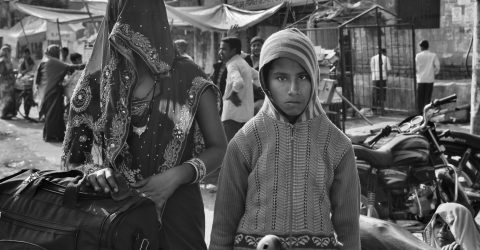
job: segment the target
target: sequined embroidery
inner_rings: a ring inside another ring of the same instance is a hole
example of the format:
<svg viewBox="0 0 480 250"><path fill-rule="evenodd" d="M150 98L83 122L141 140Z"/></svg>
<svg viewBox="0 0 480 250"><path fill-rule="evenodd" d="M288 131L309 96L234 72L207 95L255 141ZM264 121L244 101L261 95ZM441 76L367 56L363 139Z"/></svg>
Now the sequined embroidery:
<svg viewBox="0 0 480 250"><path fill-rule="evenodd" d="M170 65L159 59L159 54L156 48L153 47L150 42L149 39L139 32L135 32L131 26L127 24L124 24L117 22L114 26L111 33L120 35L124 39L135 46L133 47L140 49L139 53L144 59L150 65L154 68L156 72L161 73L165 73L171 69Z"/></svg>
<svg viewBox="0 0 480 250"><path fill-rule="evenodd" d="M167 170L175 166L179 156L179 152L185 139L188 132L192 125L194 118L194 114L196 106L200 98L199 92L205 88L209 82L205 79L201 77L197 77L192 80L192 85L187 93L187 98L188 102L180 108L180 112L176 112L174 120L175 122L175 127L173 131L173 138L168 144L165 150L164 155L164 163L158 168L157 172L162 173Z"/></svg>
<svg viewBox="0 0 480 250"><path fill-rule="evenodd" d="M74 90L72 101L71 100L73 110L77 112L81 112L85 111L88 107L90 103L92 96L91 90L88 84L88 83L91 79L90 80L90 75L85 76L84 73L82 73L79 84L77 86Z"/></svg>

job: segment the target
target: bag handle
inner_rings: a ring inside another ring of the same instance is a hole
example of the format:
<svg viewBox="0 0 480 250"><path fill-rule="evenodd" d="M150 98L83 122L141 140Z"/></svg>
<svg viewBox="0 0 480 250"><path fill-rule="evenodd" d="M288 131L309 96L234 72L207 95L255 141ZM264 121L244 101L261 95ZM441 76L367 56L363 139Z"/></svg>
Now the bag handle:
<svg viewBox="0 0 480 250"><path fill-rule="evenodd" d="M63 204L68 207L74 208L77 204L80 189L86 179L86 175L82 175L81 179L77 182L73 181L68 183L66 187L63 200Z"/></svg>
<svg viewBox="0 0 480 250"><path fill-rule="evenodd" d="M39 171L38 169L32 169L24 168L26 169L22 169L15 173L11 175L5 177L1 179L0 178L0 183L2 183L8 180L18 176L28 171L31 171L31 174L35 173Z"/></svg>

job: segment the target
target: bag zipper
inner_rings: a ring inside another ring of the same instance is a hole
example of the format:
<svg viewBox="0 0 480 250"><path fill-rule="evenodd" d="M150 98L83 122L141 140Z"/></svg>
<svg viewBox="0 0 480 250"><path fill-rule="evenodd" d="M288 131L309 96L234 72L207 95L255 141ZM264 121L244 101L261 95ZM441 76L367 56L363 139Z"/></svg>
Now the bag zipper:
<svg viewBox="0 0 480 250"><path fill-rule="evenodd" d="M74 232L75 233L75 237L76 239L76 234L77 228L70 226L62 225L54 223L48 222L34 218L20 215L14 213L2 211L0 211L0 221L5 220L14 222L17 221L23 224L27 224L32 225L38 227L49 229L53 229L53 230L65 232L65 234Z"/></svg>

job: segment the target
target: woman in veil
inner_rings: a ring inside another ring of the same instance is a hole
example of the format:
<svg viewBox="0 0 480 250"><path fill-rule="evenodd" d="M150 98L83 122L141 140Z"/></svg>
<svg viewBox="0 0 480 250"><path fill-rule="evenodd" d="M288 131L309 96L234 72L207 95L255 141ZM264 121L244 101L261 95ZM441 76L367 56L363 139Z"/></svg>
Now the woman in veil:
<svg viewBox="0 0 480 250"><path fill-rule="evenodd" d="M204 210L198 182L213 168L221 163L226 147L226 140L218 114L219 92L197 65L179 56L174 47L163 1L137 0L109 0L106 15L96 41L92 55L73 93L65 140L63 160L66 168L79 168L88 173L89 183L97 190L118 194L120 175L128 184L131 189L155 202L161 227L160 232L161 249L206 249L204 238Z"/></svg>

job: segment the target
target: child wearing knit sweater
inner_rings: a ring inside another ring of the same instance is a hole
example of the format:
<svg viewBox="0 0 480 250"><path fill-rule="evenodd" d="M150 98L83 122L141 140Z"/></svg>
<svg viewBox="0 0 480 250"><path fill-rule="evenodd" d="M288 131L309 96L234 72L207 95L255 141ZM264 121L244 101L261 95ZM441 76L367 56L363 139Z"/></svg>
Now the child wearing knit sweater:
<svg viewBox="0 0 480 250"><path fill-rule="evenodd" d="M260 57L260 78L262 87L266 95L264 104L255 117L245 124L229 143L220 174L215 206L210 246L210 250L232 250L255 249L257 244L262 237L269 234L278 236L287 249L360 249L359 222L359 206L360 186L352 146L348 138L330 122L322 109L316 92L319 82L319 72L316 55L312 44L308 37L296 29L286 29L271 35L264 43Z"/></svg>

